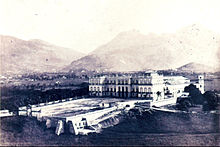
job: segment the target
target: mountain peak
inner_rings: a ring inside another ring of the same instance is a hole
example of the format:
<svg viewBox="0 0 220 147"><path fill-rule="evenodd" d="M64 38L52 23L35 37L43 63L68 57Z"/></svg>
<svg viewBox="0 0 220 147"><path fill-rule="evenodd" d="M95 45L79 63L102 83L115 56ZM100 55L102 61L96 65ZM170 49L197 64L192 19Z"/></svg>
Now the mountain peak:
<svg viewBox="0 0 220 147"><path fill-rule="evenodd" d="M97 69L100 64L89 64L92 62L102 63L102 65L105 65L104 69L109 69L113 71L131 71L147 69L166 69L175 68L187 63L190 62L185 69L190 67L199 71L203 71L207 72L212 71L212 69L203 65L200 65L199 63L211 65L216 65L217 58L216 53L219 48L219 34L215 34L199 24L194 24L189 26L182 29L174 34L163 34L159 35L151 33L145 35L136 30L132 30L124 32L119 33L116 37L107 43L101 46L96 49L85 58L80 59L73 63L68 67L71 69L83 68L77 65L83 65L87 69ZM98 57L88 58L93 55L97 55Z"/></svg>
<svg viewBox="0 0 220 147"><path fill-rule="evenodd" d="M203 34L206 33L215 33L213 32L212 31L208 29L204 26L200 24L193 24L188 26L187 26L183 28L182 28L176 32L189 33L190 33L190 34L202 32Z"/></svg>
<svg viewBox="0 0 220 147"><path fill-rule="evenodd" d="M124 40L128 40L129 39L134 40L136 38L141 38L145 37L145 35L140 33L138 30L132 29L134 30L131 30L119 33L112 41Z"/></svg>
<svg viewBox="0 0 220 147"><path fill-rule="evenodd" d="M183 71L194 72L198 73L211 72L216 72L217 70L217 69L210 66L199 63L194 62L190 62L190 63L184 65L178 68L179 71Z"/></svg>
<svg viewBox="0 0 220 147"><path fill-rule="evenodd" d="M32 72L33 72L55 71L67 65L73 60L75 60L83 56L83 54L76 51L61 47L56 46L48 43L44 41L36 39L27 41L10 36L8 36L0 35L0 39L1 61L2 59L3 63L1 66L1 74L14 74Z"/></svg>
<svg viewBox="0 0 220 147"><path fill-rule="evenodd" d="M118 34L117 36L121 36L134 35L141 35L140 31L135 29L133 29L131 30L125 31Z"/></svg>

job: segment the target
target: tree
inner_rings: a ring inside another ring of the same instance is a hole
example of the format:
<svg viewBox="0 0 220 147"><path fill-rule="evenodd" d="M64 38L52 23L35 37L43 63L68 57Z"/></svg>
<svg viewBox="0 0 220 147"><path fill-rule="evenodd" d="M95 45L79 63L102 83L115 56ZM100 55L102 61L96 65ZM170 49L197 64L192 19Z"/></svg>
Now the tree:
<svg viewBox="0 0 220 147"><path fill-rule="evenodd" d="M206 91L203 95L204 99L205 97L205 102L203 106L203 109L206 110L215 110L218 105L219 101L219 98L216 92L212 91Z"/></svg>
<svg viewBox="0 0 220 147"><path fill-rule="evenodd" d="M184 111L188 111L188 108L192 106L192 100L189 98L181 98L178 102L177 108Z"/></svg>
<svg viewBox="0 0 220 147"><path fill-rule="evenodd" d="M191 84L190 85L185 87L184 91L187 92L189 92L189 95L191 100L193 104L203 104L204 100L204 98L199 89L198 88L197 89L195 85Z"/></svg>
<svg viewBox="0 0 220 147"><path fill-rule="evenodd" d="M157 101L158 99L161 95L161 92L159 91L157 91L156 95L157 93Z"/></svg>

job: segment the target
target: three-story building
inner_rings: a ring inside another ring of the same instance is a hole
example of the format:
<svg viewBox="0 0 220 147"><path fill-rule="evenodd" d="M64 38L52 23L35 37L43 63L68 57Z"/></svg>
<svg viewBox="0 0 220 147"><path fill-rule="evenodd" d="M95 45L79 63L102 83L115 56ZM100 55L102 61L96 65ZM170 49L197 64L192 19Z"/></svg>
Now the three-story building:
<svg viewBox="0 0 220 147"><path fill-rule="evenodd" d="M144 72L146 73L138 74L139 73L131 74L124 74L118 75L120 74L102 75L97 75L93 77L89 78L89 92L90 96L107 97L133 98L139 98L148 99L154 101L161 101L165 99L174 98L180 97L184 92L184 88L190 84L191 83L189 79L182 76L165 76L161 75L156 72ZM203 76L199 76L196 85L203 94L204 91L204 80Z"/></svg>

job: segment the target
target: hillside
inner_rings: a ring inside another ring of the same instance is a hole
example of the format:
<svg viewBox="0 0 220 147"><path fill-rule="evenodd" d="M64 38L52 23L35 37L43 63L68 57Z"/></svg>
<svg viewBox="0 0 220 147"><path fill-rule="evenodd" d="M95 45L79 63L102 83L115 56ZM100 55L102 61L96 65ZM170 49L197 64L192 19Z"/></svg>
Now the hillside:
<svg viewBox="0 0 220 147"><path fill-rule="evenodd" d="M217 70L216 68L206 65L192 62L190 63L189 63L178 68L177 69L178 71L187 72L204 73L205 72L216 72Z"/></svg>
<svg viewBox="0 0 220 147"><path fill-rule="evenodd" d="M108 43L101 46L96 49L88 55L78 60L74 61L64 69L68 71L72 71L76 70L83 68L87 70L116 71L134 71L146 69L164 69L177 68L181 66L190 62L195 62L208 65L217 66L218 62L218 58L220 43L220 35L212 32L202 26L198 25L193 25L186 27L179 30L173 34L161 34L159 35L151 33L146 35L134 30L120 33Z"/></svg>
<svg viewBox="0 0 220 147"><path fill-rule="evenodd" d="M49 72L55 71L70 63L71 63L72 60L75 60L83 56L83 54L79 52L70 49L57 46L51 44L44 41L38 40L29 40L27 41L16 38L15 37L7 36L0 35L0 46L1 54L0 52L1 60L1 70L0 68L1 74L14 74L32 72L38 72L51 71Z"/></svg>

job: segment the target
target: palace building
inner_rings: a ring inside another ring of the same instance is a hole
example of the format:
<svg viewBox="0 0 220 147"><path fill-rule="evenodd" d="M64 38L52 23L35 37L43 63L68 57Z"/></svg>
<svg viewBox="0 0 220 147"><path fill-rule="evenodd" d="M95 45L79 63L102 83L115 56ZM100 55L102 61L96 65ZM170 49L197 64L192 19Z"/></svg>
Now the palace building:
<svg viewBox="0 0 220 147"><path fill-rule="evenodd" d="M200 93L204 93L204 79L202 75L198 76L198 80L195 82L191 82L189 79L182 76L165 76L161 75L156 72L146 72L142 74L138 73L130 74L125 74L97 75L90 78L89 79L89 92L90 96L101 97L109 97L132 98L139 98L148 99L154 101L160 101L165 99L174 98L180 97L184 92L184 88L192 83L202 92Z"/></svg>

